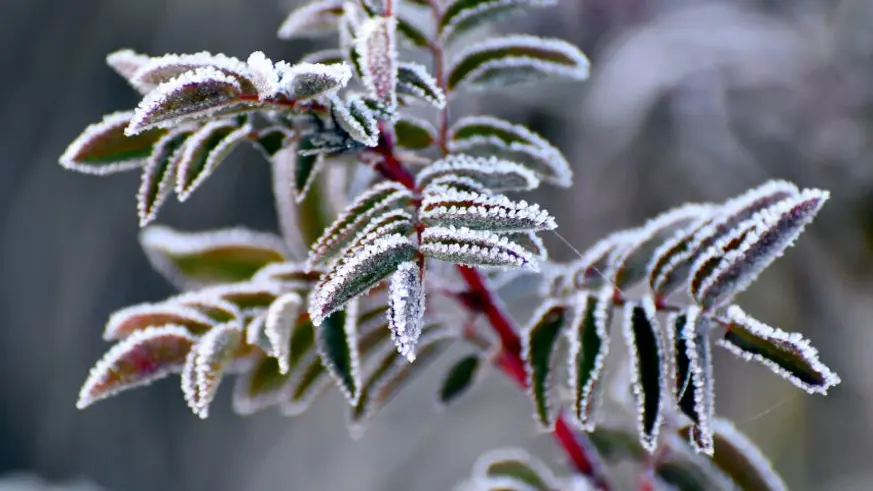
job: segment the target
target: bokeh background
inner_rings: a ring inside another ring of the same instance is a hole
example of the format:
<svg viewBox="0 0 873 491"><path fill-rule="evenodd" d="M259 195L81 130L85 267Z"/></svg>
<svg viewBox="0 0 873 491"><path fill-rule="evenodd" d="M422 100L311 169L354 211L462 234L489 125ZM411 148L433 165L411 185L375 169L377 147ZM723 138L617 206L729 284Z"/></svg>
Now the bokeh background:
<svg viewBox="0 0 873 491"><path fill-rule="evenodd" d="M0 9L0 437L0 489L50 489L53 484L72 483L70 489L211 491L285 489L446 490L466 475L479 453L498 446L521 445L559 466L563 459L548 437L536 432L527 398L496 373L448 412L431 410L438 367L385 409L361 440L351 441L344 427L343 401L333 392L302 417L287 419L270 410L246 419L230 412L229 384L223 388L208 421L198 421L185 406L176 381L166 381L77 412L73 403L88 369L107 347L99 336L109 312L129 304L161 299L173 291L148 265L137 243L134 197L138 176L133 173L97 179L64 171L56 162L66 145L87 125L109 112L135 105L138 97L103 62L106 53L125 46L149 53L218 51L244 58L255 49L291 62L308 50L334 42L279 42L275 30L295 3L267 0L1 0ZM473 100L462 109L488 111L531 125L564 151L575 168L577 185L570 191L546 190L539 199L558 217L564 237L581 249L608 231L629 226L682 201L721 200L774 176L832 190L834 197L800 243L766 273L739 302L758 318L809 337L844 381L829 397L807 396L760 367L747 365L719 350L716 355L717 409L760 444L794 490L873 490L873 287L873 3L868 0L560 0L559 5L501 24L501 28L562 37L582 47L593 61L593 77L585 84L540 85ZM188 204L169 203L162 213L162 222L190 230L241 224L264 230L275 227L266 166L253 151L240 149ZM572 250L550 239L554 258L572 259Z"/></svg>

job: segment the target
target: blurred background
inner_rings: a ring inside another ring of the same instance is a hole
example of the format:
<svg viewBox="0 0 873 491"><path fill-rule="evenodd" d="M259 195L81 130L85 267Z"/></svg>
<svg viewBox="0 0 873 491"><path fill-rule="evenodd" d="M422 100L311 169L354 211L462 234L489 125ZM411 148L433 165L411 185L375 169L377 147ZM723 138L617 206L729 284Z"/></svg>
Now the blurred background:
<svg viewBox="0 0 873 491"><path fill-rule="evenodd" d="M88 369L108 347L99 337L108 314L126 305L165 298L173 289L148 265L138 245L134 198L139 176L132 172L100 179L64 171L56 162L66 146L84 127L109 112L135 106L138 96L103 63L106 53L124 47L154 54L211 50L243 58L259 49L272 58L294 61L305 52L335 41L280 43L274 33L295 2L257 0L1 0L0 5L0 257L0 472L10 489L47 490L66 482L75 490L445 490L468 474L477 455L496 446L521 445L559 466L563 456L548 437L536 432L528 399L496 373L447 412L431 409L438 367L389 405L360 440L351 441L344 426L344 403L334 391L303 416L288 420L269 410L245 419L230 411L230 383L223 388L208 420L200 421L187 409L174 378L77 412L74 403ZM594 62L590 82L529 88L476 99L464 111L488 111L527 124L559 146L574 165L576 185L570 190L547 189L539 198L558 218L562 234L580 250L611 230L640 223L645 218L684 201L722 200L774 176L832 190L834 196L807 234L740 299L746 310L764 321L808 336L844 381L829 397L809 396L761 368L716 351L717 409L760 445L793 490L873 490L873 328L873 138L873 3L868 0L560 0L559 6L501 23L501 30L522 30L564 38L582 47ZM161 222L191 230L241 224L264 230L275 228L267 167L255 152L241 148L187 204L167 203ZM549 240L553 258L570 260L574 253L557 240Z"/></svg>

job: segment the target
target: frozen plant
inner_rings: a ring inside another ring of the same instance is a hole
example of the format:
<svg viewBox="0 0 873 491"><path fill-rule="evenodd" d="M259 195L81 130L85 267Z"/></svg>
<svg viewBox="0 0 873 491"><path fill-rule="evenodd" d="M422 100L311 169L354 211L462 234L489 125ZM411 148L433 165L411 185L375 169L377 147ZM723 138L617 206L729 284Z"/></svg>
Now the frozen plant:
<svg viewBox="0 0 873 491"><path fill-rule="evenodd" d="M572 186L571 167L557 148L524 126L483 114L451 119L447 108L455 93L558 79L581 82L589 73L588 60L577 48L560 40L521 35L497 35L473 43L481 28L512 12L554 4L552 0L409 0L402 10L433 21L423 26L400 14L398 0L315 0L292 12L278 31L282 39L338 33L339 48L314 52L293 65L253 52L246 61L211 53L152 56L126 49L110 54L106 62L144 96L136 109L111 114L86 129L59 159L65 168L97 175L139 170L143 176L136 196L143 247L148 258L182 292L163 301L132 306L111 314L103 336L116 343L89 373L78 400L80 409L124 390L179 373L185 400L197 416L205 418L224 376L235 375L234 408L244 415L275 405L290 416L306 410L316 396L334 385L348 398L350 427L358 430L451 343L463 343L468 351L450 369L437 393L442 405L455 401L495 366L530 393L537 423L556 438L575 472L562 478L522 451L500 451L482 457L465 489L612 489L612 464L626 459L638 463L640 488L782 490L785 486L753 444L714 413L713 344L761 365L809 393L825 393L840 382L806 339L760 322L733 303L733 298L789 247L826 201L829 193L774 180L725 203L690 204L668 211L635 229L619 231L595 244L571 264L552 264L538 234L558 227L548 211L513 196L543 185ZM185 233L152 223L171 193L183 202L207 180L239 144L254 144L271 164L280 234L237 229ZM520 272L540 280L542 304L523 329L503 311L498 289L501 281ZM614 337L622 337L630 352L616 390L605 391L605 366ZM626 414L624 426L598 418L598 407L608 395ZM431 67L401 59L401 48L429 56ZM409 114L417 105L431 108L432 120Z"/></svg>

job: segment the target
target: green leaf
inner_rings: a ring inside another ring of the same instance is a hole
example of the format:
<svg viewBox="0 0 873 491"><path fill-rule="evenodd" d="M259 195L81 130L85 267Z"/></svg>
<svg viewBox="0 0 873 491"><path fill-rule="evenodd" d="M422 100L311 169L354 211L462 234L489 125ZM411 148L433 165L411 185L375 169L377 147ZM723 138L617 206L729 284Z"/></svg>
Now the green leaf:
<svg viewBox="0 0 873 491"><path fill-rule="evenodd" d="M237 350L242 343L242 332L239 327L232 324L224 324L214 328L204 335L194 346L186 361L186 367L183 376L182 386L186 401L195 414L202 419L207 418L209 406L214 398L227 365L232 361ZM193 380L185 380L193 375Z"/></svg>
<svg viewBox="0 0 873 491"><path fill-rule="evenodd" d="M360 395L362 380L357 335L357 301L347 304L344 311L336 311L317 324L316 333L316 343L322 363L326 368L351 405L356 404Z"/></svg>
<svg viewBox="0 0 873 491"><path fill-rule="evenodd" d="M336 32L338 22L344 10L342 0L313 0L297 8L288 15L279 28L278 35L279 39L286 39L316 37Z"/></svg>
<svg viewBox="0 0 873 491"><path fill-rule="evenodd" d="M432 226L425 229L421 234L421 243L419 249L425 256L465 266L507 268L519 268L538 272L539 266L536 257L520 245L490 231L480 230L473 230L464 227L458 228L451 226Z"/></svg>
<svg viewBox="0 0 873 491"><path fill-rule="evenodd" d="M299 205L305 198L316 178L325 165L325 157L322 155L305 155L299 152L294 172L294 182L295 200ZM303 140L299 149L304 149L311 145L310 140Z"/></svg>
<svg viewBox="0 0 873 491"><path fill-rule="evenodd" d="M450 91L463 85L473 89L481 89L494 86L501 86L538 81L548 78L562 78L574 80L583 80L588 77L589 63L587 58L574 46L561 40L522 35L512 35L493 38L484 42L473 44L459 53L452 62L448 72L447 85Z"/></svg>
<svg viewBox="0 0 873 491"><path fill-rule="evenodd" d="M89 125L68 147L59 160L64 168L87 174L103 175L132 170L143 166L147 158L152 154L155 144L166 135L166 130L158 129L143 132L131 137L125 135L124 131L133 116L133 110L105 115L101 122Z"/></svg>
<svg viewBox="0 0 873 491"><path fill-rule="evenodd" d="M182 370L186 356L194 342L194 338L183 326L167 325L160 327L148 328L135 332L111 348L91 370L87 379L80 391L77 407L83 409L97 401L114 395L124 390L149 384L170 374Z"/></svg>
<svg viewBox="0 0 873 491"><path fill-rule="evenodd" d="M754 443L741 433L727 420L716 418L713 422L713 426L715 442L715 450L712 460L716 467L729 476L741 491L786 491L787 487L780 476L775 471L767 458Z"/></svg>
<svg viewBox="0 0 873 491"><path fill-rule="evenodd" d="M426 120L422 119L405 116L397 120L394 124L396 143L399 147L415 150L423 150L433 145L436 139L436 131L432 124Z"/></svg>
<svg viewBox="0 0 873 491"><path fill-rule="evenodd" d="M438 394L438 399L441 404L447 405L453 402L468 391L476 381L480 368L481 361L478 355L472 354L462 358L452 365L444 379Z"/></svg>
<svg viewBox="0 0 873 491"><path fill-rule="evenodd" d="M401 17L397 17L397 31L403 41L407 44L414 47L425 48L430 47L430 42L426 35L417 27L407 19Z"/></svg>
<svg viewBox="0 0 873 491"><path fill-rule="evenodd" d="M201 186L220 164L252 130L251 126L247 124L240 127L235 120L217 120L205 124L190 137L185 146L184 152L181 156L175 188L180 201L186 201L197 188Z"/></svg>
<svg viewBox="0 0 873 491"><path fill-rule="evenodd" d="M571 313L568 307L548 299L537 311L522 335L523 348L522 355L524 359L527 376L527 383L535 406L537 419L543 427L551 428L554 423L554 414L551 404L552 377L560 332L568 325Z"/></svg>
<svg viewBox="0 0 873 491"><path fill-rule="evenodd" d="M517 163L492 157L474 157L462 154L455 154L436 161L421 171L416 178L417 186L426 188L439 179L465 177L476 181L491 191L502 191L531 190L539 186L540 180L532 171Z"/></svg>
<svg viewBox="0 0 873 491"><path fill-rule="evenodd" d="M406 62L402 62L397 64L397 80L396 85L397 93L401 95L406 95L425 102L441 110L446 105L446 95L435 78L427 71L426 67L417 63Z"/></svg>
<svg viewBox="0 0 873 491"><path fill-rule="evenodd" d="M282 403L287 397L288 385L291 375L281 373L277 359L260 353L253 363L252 367L248 372L237 377L234 387L233 404L234 411L242 415L249 415L265 408Z"/></svg>
<svg viewBox="0 0 873 491"><path fill-rule="evenodd" d="M609 329L612 318L613 303L612 298L613 288L609 286L601 289L599 295L578 294L573 302L574 318L567 333L570 349L569 357L570 367L570 387L574 391L573 412L579 426L587 431L594 430L593 410L601 384L601 378L609 351Z"/></svg>
<svg viewBox="0 0 873 491"><path fill-rule="evenodd" d="M630 369L635 397L637 402L638 426L641 444L647 451L652 452L656 449L658 436L664 415L666 379L665 358L662 353L662 341L657 322L654 305L647 297L642 304L626 303L624 308L623 331L630 353Z"/></svg>
<svg viewBox="0 0 873 491"><path fill-rule="evenodd" d="M456 0L447 2L438 26L442 39L447 40L465 33L483 25L500 19L508 15L533 7L552 6L556 4L557 0Z"/></svg>
<svg viewBox="0 0 873 491"><path fill-rule="evenodd" d="M172 183L175 178L182 153L183 147L191 132L187 130L179 130L166 134L154 147L152 153L144 166L140 185L137 195L137 206L140 226L144 227L155 219L160 208L172 189Z"/></svg>
<svg viewBox="0 0 873 491"><path fill-rule="evenodd" d="M530 489L540 491L551 491L560 488L554 475L542 462L531 455L523 449L510 448L491 451L481 456L475 464L473 473L474 477L483 478L494 481L502 481L516 485L520 484L526 486L519 489Z"/></svg>
<svg viewBox="0 0 873 491"><path fill-rule="evenodd" d="M488 230L494 232L505 233L550 230L558 227L553 218L536 204L529 204L524 201L513 201L501 195L485 194L435 187L424 193L419 212L420 220L427 225L465 227L475 230Z"/></svg>
<svg viewBox="0 0 873 491"><path fill-rule="evenodd" d="M266 158L272 160L277 153L291 144L290 140L294 133L283 126L271 126L258 131L255 142L255 146L263 153Z"/></svg>
<svg viewBox="0 0 873 491"><path fill-rule="evenodd" d="M241 228L236 228L205 232L182 232L163 226L153 226L143 230L140 235L140 242L153 266L173 283L184 286L199 286L248 280L259 270L268 264L285 261L285 249L282 240L273 234L255 232Z"/></svg>
<svg viewBox="0 0 873 491"><path fill-rule="evenodd" d="M594 446L599 456L609 463L617 463L624 459L628 459L634 461L642 461L649 455L644 448L640 445L638 437L636 433L632 431L617 427L605 427L601 425L588 434L588 438Z"/></svg>
<svg viewBox="0 0 873 491"><path fill-rule="evenodd" d="M216 322L211 318L196 308L168 302L154 304L148 303L127 307L112 313L105 327L103 336L104 340L120 340L138 331L151 327L158 327L168 325L176 325L185 327L193 334L201 334L212 328Z"/></svg>
<svg viewBox="0 0 873 491"><path fill-rule="evenodd" d="M671 318L673 332L676 373L673 382L675 395L681 410L695 423L690 433L690 443L695 451L712 456L713 444L711 423L714 417L714 386L710 343L708 337L710 321L702 316L699 308L689 307L686 311Z"/></svg>

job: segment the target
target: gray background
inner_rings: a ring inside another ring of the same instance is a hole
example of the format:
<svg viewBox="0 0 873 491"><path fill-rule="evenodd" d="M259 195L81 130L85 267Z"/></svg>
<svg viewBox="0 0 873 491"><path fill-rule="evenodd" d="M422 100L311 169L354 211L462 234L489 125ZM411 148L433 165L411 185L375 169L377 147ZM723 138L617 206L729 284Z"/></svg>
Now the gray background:
<svg viewBox="0 0 873 491"><path fill-rule="evenodd" d="M281 43L273 35L291 4L249 0L1 0L0 5L0 407L0 473L29 472L57 482L82 477L112 491L310 489L417 490L446 489L464 476L480 452L501 445L526 445L560 468L561 454L530 420L530 402L497 374L449 411L436 414L430 405L438 368L388 407L359 442L350 440L345 429L342 402L334 392L301 417L289 420L270 411L245 419L231 414L226 386L206 422L198 421L185 406L175 380L128 393L80 413L73 404L88 368L107 348L99 336L108 313L128 304L161 299L173 290L149 268L137 244L134 197L138 176L130 173L101 179L62 171L56 160L70 140L102 114L136 105L137 96L103 64L104 54L124 46L151 53L211 50L242 57L259 48L273 58L293 61L318 42ZM503 25L564 38L584 48L594 62L594 77L584 85L560 84L545 90L516 90L475 100L482 108L530 125L565 151L577 174L572 191L547 190L540 199L558 217L562 233L580 249L614 228L628 226L684 200L722 200L772 176L833 190L834 196L808 234L741 299L747 311L770 323L808 335L845 382L827 398L807 396L764 370L717 353L718 410L759 442L795 490L858 490L873 486L868 456L873 455L873 356L873 290L873 230L870 128L873 74L873 4L867 0L739 0L720 2L681 0L560 0L560 5ZM274 227L267 168L253 151L239 150L188 204L170 203L161 214L164 223L192 230L240 223L264 230ZM553 256L569 260L573 252L551 239Z"/></svg>

